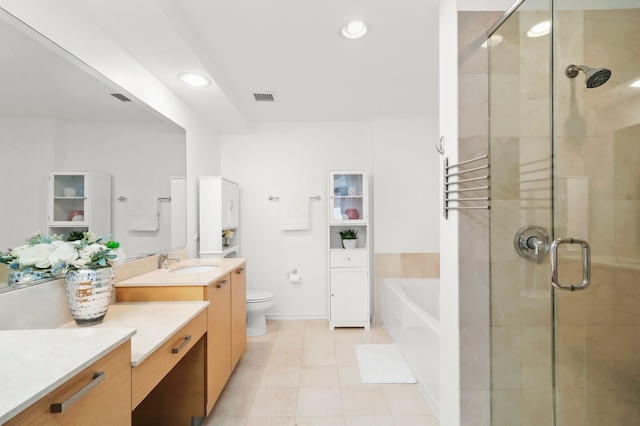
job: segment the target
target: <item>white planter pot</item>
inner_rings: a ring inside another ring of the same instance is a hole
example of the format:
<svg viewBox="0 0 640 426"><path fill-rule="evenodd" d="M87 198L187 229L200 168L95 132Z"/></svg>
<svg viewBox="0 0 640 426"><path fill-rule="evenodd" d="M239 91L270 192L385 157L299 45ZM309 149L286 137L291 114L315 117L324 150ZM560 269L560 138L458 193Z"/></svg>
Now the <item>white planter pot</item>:
<svg viewBox="0 0 640 426"><path fill-rule="evenodd" d="M342 241L342 245L344 249L352 249L356 248L357 243L357 239L343 239Z"/></svg>

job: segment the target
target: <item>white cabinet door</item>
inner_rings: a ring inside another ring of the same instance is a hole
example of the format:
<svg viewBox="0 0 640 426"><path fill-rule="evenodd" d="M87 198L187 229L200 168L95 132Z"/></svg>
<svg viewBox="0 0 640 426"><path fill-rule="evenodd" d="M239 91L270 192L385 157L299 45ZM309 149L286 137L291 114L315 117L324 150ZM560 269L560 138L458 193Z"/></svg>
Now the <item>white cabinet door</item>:
<svg viewBox="0 0 640 426"><path fill-rule="evenodd" d="M365 268L331 268L330 319L334 326L349 325L354 325L358 323L369 324L369 283L368 270Z"/></svg>
<svg viewBox="0 0 640 426"><path fill-rule="evenodd" d="M224 180L222 182L222 197L223 203L222 208L224 212L223 217L223 222L222 227L227 228L238 227L239 223L239 207L238 209L239 196L238 185Z"/></svg>

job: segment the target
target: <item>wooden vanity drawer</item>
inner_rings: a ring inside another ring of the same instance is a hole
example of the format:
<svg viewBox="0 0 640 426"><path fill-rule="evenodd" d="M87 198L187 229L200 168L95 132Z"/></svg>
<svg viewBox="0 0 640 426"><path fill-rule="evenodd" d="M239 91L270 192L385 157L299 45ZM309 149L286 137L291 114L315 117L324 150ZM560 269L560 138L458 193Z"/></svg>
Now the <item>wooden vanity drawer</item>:
<svg viewBox="0 0 640 426"><path fill-rule="evenodd" d="M368 263L368 251L364 250L331 250L330 255L330 267L367 267Z"/></svg>
<svg viewBox="0 0 640 426"><path fill-rule="evenodd" d="M35 425L131 425L131 347L130 340L127 341L79 373L7 422L4 426ZM52 413L52 404L56 404L62 412ZM63 407L58 406L63 403Z"/></svg>
<svg viewBox="0 0 640 426"><path fill-rule="evenodd" d="M189 351L205 333L207 329L207 311L204 310L171 337L150 356L132 369L132 409L135 409L140 403Z"/></svg>

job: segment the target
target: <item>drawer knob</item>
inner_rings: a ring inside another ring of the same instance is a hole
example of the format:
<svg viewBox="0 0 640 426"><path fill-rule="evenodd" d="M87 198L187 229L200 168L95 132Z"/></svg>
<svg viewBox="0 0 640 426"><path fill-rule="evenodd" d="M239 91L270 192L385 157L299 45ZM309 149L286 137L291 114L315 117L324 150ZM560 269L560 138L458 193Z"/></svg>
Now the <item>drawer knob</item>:
<svg viewBox="0 0 640 426"><path fill-rule="evenodd" d="M224 280L216 284L216 288L220 289L224 287L228 284L228 281L226 280Z"/></svg>
<svg viewBox="0 0 640 426"><path fill-rule="evenodd" d="M91 381L81 389L65 401L61 403L52 403L50 406L50 413L63 413L65 409L69 408L84 396L105 379L105 372L95 372Z"/></svg>

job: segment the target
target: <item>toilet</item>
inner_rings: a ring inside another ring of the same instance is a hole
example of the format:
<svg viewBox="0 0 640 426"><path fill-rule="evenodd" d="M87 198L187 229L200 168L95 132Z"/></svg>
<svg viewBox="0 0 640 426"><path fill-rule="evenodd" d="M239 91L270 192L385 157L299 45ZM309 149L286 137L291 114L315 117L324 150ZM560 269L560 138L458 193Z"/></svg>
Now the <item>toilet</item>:
<svg viewBox="0 0 640 426"><path fill-rule="evenodd" d="M246 294L247 336L248 337L265 335L267 331L266 320L265 314L268 310L275 305L275 302L273 293L267 291L247 289Z"/></svg>

